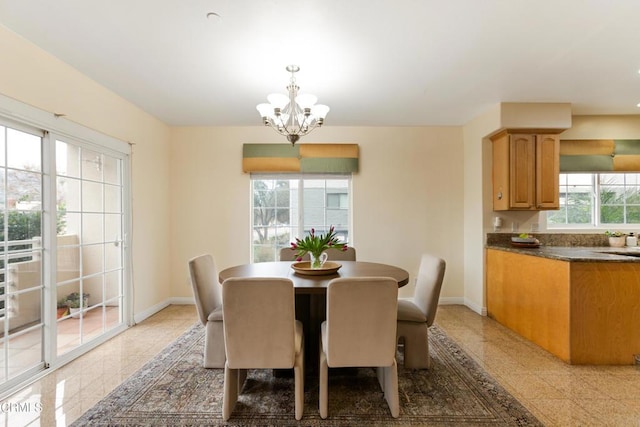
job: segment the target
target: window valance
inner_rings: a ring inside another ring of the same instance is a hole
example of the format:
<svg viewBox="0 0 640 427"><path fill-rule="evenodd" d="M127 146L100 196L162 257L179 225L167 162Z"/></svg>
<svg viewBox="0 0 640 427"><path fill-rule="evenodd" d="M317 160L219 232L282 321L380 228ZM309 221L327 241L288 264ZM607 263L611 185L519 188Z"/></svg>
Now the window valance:
<svg viewBox="0 0 640 427"><path fill-rule="evenodd" d="M560 172L640 172L640 140L620 140L609 139L605 140L560 140Z"/></svg>
<svg viewBox="0 0 640 427"><path fill-rule="evenodd" d="M359 164L359 148L357 144L301 144L294 145L288 144L243 144L243 160L242 165L244 173L257 172L286 172L309 173L349 173L358 172Z"/></svg>

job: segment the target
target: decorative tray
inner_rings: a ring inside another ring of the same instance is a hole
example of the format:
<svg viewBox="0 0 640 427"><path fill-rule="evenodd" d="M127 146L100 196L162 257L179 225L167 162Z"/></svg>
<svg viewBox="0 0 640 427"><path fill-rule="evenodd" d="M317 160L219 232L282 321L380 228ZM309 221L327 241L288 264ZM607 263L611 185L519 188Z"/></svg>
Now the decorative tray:
<svg viewBox="0 0 640 427"><path fill-rule="evenodd" d="M312 269L310 261L303 261L301 262L294 262L291 266L297 273L305 275L327 275L336 273L340 269L342 265L339 263L328 261L325 262L322 268Z"/></svg>
<svg viewBox="0 0 640 427"><path fill-rule="evenodd" d="M538 248L540 247L540 243L538 242L532 242L528 243L520 242L516 242L512 241L511 244L512 246L522 248Z"/></svg>

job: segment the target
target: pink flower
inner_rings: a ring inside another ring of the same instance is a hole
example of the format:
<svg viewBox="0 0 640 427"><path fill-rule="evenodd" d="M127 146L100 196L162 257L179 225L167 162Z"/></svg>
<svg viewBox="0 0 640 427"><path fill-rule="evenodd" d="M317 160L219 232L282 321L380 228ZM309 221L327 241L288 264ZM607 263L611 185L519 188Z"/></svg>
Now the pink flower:
<svg viewBox="0 0 640 427"><path fill-rule="evenodd" d="M313 228L312 227L310 233L313 237L315 234L315 229Z"/></svg>
<svg viewBox="0 0 640 427"><path fill-rule="evenodd" d="M345 245L342 247L342 251L347 251L347 245Z"/></svg>
<svg viewBox="0 0 640 427"><path fill-rule="evenodd" d="M293 242L291 244L291 249L297 249L297 244Z"/></svg>
<svg viewBox="0 0 640 427"><path fill-rule="evenodd" d="M298 257L297 256L296 261L302 261L302 257Z"/></svg>

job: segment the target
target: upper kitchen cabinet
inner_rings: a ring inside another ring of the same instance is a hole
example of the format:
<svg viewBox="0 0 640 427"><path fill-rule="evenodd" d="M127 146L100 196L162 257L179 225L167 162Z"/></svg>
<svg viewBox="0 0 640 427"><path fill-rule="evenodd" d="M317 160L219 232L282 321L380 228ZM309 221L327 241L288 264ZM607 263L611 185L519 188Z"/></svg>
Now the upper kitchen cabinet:
<svg viewBox="0 0 640 427"><path fill-rule="evenodd" d="M492 137L493 161L493 211L512 210L542 210L559 209L559 138L558 134L526 133L512 133L506 130Z"/></svg>

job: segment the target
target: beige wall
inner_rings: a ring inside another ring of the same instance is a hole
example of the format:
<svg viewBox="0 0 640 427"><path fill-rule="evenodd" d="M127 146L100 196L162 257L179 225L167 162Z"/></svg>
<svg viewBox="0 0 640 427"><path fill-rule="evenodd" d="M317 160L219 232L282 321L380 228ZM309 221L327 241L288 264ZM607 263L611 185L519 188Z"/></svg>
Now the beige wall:
<svg viewBox="0 0 640 427"><path fill-rule="evenodd" d="M422 252L429 252L447 259L447 272L441 297L463 301L463 198L462 129L458 127L398 128L324 127L304 138L304 142L334 142L357 143L360 148L360 172L353 176L353 245L358 249L358 259L389 263L403 267L415 278ZM172 296L189 298L192 294L188 282L187 260L205 251L214 255L219 269L249 261L250 232L250 176L241 172L242 143L283 143L284 139L268 128L256 127L192 128L172 128L171 163L171 270ZM401 293L408 294L413 289L407 286Z"/></svg>
<svg viewBox="0 0 640 427"><path fill-rule="evenodd" d="M168 154L170 133L168 127L132 104L111 92L4 27L0 26L0 56L3 64L0 68L0 93L45 111L64 114L67 119L124 141L134 143L132 151L133 247L133 275L135 290L135 313L140 313L164 302L171 296L169 282L170 271L169 252L169 181Z"/></svg>

